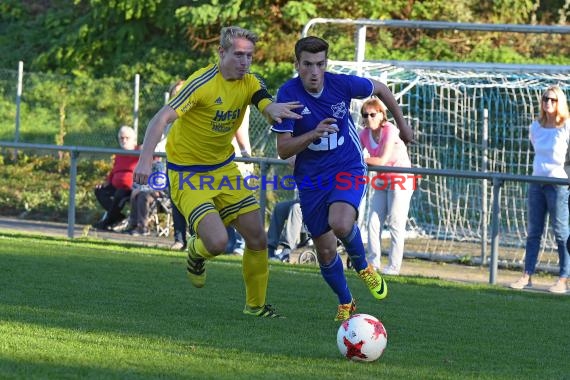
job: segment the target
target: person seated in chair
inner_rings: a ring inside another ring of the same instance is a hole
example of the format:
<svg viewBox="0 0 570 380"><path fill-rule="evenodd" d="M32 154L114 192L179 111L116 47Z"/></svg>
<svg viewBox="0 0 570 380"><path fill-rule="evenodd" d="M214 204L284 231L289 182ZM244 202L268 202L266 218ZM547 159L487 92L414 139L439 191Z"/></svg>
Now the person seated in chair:
<svg viewBox="0 0 570 380"><path fill-rule="evenodd" d="M234 254L238 255L243 256L244 251L245 247L245 243L244 239L241 235L236 229L231 226L227 226L226 230L228 234L228 241L225 252L227 254Z"/></svg>
<svg viewBox="0 0 570 380"><path fill-rule="evenodd" d="M268 255L270 260L278 260L288 262L290 258L292 250L296 249L300 242L300 238L303 225L299 199L295 199L278 202L275 206L271 215L270 224L268 230ZM282 247L280 253L277 249L280 244Z"/></svg>
<svg viewBox="0 0 570 380"><path fill-rule="evenodd" d="M291 200L287 200L276 203L272 212L270 220L270 224L267 232L268 242L268 255L270 260L278 260L288 262L291 254L292 250L296 249L300 241L300 237L303 225L300 203L297 190L295 188L295 198ZM294 167L296 157L294 156L287 159L289 167ZM280 244L284 248L278 253L277 249Z"/></svg>
<svg viewBox="0 0 570 380"><path fill-rule="evenodd" d="M154 175L151 184L140 185L134 184L130 199L131 212L129 218L129 223L126 232L134 236L146 236L150 235L149 222L149 218L151 206L161 197L166 196L162 189L166 189L166 171L164 163L160 159L156 159L153 163L152 168L152 173L164 173L164 176Z"/></svg>
<svg viewBox="0 0 570 380"><path fill-rule="evenodd" d="M122 209L129 199L132 190L133 182L133 172L135 167L138 162L139 156L117 154L114 158L113 166L104 183L97 185L94 192L97 200L106 211L102 219L92 226L102 230L111 230L113 226L123 221L127 217L122 213ZM118 137L119 143L122 149L127 150L133 150L138 149L136 134L133 128L126 126L122 126L119 130Z"/></svg>

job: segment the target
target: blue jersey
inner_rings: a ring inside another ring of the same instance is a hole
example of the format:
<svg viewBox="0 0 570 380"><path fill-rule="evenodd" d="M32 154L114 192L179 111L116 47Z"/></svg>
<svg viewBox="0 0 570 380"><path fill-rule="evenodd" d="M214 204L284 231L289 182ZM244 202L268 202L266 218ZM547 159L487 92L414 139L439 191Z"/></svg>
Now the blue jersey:
<svg viewBox="0 0 570 380"><path fill-rule="evenodd" d="M290 132L295 137L314 129L323 119L330 118L337 119L338 132L318 139L301 152L297 154L294 173L295 179L298 185L309 181L314 184L333 178L340 172L365 173L365 165L356 127L350 113L350 106L352 98L363 98L371 96L373 91L373 83L368 79L352 75L336 74L326 72L324 78L324 88L318 99L305 90L299 77L293 78L280 87L277 94L277 102L299 101L304 106L294 111L302 115L302 120L284 119L282 123L273 126L272 130L279 133Z"/></svg>

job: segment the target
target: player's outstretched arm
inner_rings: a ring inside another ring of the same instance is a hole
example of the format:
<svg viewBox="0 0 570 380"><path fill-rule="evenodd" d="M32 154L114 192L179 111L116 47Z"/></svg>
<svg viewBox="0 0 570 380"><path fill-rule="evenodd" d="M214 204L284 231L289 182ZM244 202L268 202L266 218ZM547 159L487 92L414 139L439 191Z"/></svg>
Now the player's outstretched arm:
<svg viewBox="0 0 570 380"><path fill-rule="evenodd" d="M326 118L319 123L315 128L301 135L293 137L290 133L279 133L277 137L277 148L279 157L283 159L287 159L296 155L305 149L316 140L329 134L338 132L338 126L335 124L337 120L333 118Z"/></svg>
<svg viewBox="0 0 570 380"><path fill-rule="evenodd" d="M412 130L404 118L402 111L390 89L384 84L376 80L372 80L374 87L373 93L385 104L393 116L395 120L397 126L400 131L400 138L407 144L414 140L413 132Z"/></svg>
<svg viewBox="0 0 570 380"><path fill-rule="evenodd" d="M283 103L276 103L274 102L268 105L264 108L263 113L268 119L278 123L280 123L285 119L301 119L302 116L292 111L303 106L300 102L296 101L291 102Z"/></svg>
<svg viewBox="0 0 570 380"><path fill-rule="evenodd" d="M143 142L143 145L139 160L134 170L133 179L134 183L142 184L146 184L151 173L154 151L163 134L165 127L169 124L175 121L178 116L175 110L166 104L158 111L150 121L147 128Z"/></svg>

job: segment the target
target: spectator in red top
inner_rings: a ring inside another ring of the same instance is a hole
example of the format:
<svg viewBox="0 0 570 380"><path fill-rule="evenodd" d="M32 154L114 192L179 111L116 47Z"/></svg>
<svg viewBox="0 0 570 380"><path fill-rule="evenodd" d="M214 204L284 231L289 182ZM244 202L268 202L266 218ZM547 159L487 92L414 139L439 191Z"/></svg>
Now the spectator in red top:
<svg viewBox="0 0 570 380"><path fill-rule="evenodd" d="M98 229L109 230L115 225L126 219L126 216L122 213L122 209L129 200L131 194L133 183L133 171L138 162L139 156L125 155L116 154L114 160L113 166L104 184L97 185L95 189L95 196L99 202L106 211L101 220L92 226ZM126 126L122 126L119 130L118 137L119 143L122 149L129 150L133 150L138 149L136 134L133 128Z"/></svg>

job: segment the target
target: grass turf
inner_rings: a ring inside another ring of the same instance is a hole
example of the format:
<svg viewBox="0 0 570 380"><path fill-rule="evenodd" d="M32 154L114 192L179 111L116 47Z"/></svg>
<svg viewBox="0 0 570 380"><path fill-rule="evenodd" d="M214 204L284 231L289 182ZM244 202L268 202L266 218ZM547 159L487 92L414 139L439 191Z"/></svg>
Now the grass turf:
<svg viewBox="0 0 570 380"><path fill-rule="evenodd" d="M0 232L0 378L30 379L41 378L146 379L211 378L243 379L260 378L340 379L357 378L478 379L563 378L569 375L567 314L569 297L512 291L486 285L462 285L426 278L399 277L389 279L390 296L383 302L375 301L353 272L347 272L350 287L358 302L358 311L374 315L382 320L388 333L388 346L383 356L375 363L353 363L341 357L336 346L336 334L339 324L333 321L336 308L336 298L321 278L317 268L272 263L268 299L288 319L266 320L243 315L244 292L240 258L225 256L207 263L208 279L205 289L194 289L185 277L184 255L151 248L94 241L32 237Z"/></svg>

